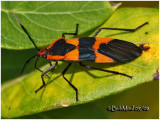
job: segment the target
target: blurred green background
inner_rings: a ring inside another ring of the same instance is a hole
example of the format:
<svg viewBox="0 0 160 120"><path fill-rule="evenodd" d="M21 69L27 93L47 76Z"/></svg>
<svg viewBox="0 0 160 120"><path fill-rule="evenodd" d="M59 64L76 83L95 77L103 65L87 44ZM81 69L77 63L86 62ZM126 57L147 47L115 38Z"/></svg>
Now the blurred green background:
<svg viewBox="0 0 160 120"><path fill-rule="evenodd" d="M85 104L63 108L58 109L27 116L21 117L22 118L71 118L82 118L104 118L102 119L107 118L114 119L119 118L123 119L128 118L144 118L158 119L159 117L159 81L157 80L158 81L154 81L140 85L117 94L108 96L102 99L96 100L96 101ZM35 50L33 49L17 51L19 50L13 50L1 49L1 66L2 64L1 71L2 71L1 76L1 80L2 85L11 79L16 78L20 76L20 72L23 65L28 58L28 56L31 56L35 54ZM126 105L129 107L133 105L138 107L142 107L145 106L149 107L149 111L145 112L146 111L136 112L131 111L125 112L113 112L107 111L107 107L111 106L112 105L118 106L121 105ZM113 3L117 3L121 2L123 4L119 7L151 7L158 8L159 6L159 2L157 1L124 1L126 2L118 1L119 2L113 1ZM25 74L26 74L33 71L34 69L34 61L32 61L27 67L24 73ZM47 62L42 60L39 62L39 66L43 66ZM25 54L26 56L22 58L21 56Z"/></svg>

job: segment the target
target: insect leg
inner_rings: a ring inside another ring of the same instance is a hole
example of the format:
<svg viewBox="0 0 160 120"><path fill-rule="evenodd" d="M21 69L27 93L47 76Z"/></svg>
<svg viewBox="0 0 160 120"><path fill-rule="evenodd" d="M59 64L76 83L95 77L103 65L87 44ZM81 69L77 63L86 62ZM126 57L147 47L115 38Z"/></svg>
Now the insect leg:
<svg viewBox="0 0 160 120"><path fill-rule="evenodd" d="M75 33L63 33L62 36L63 37L65 38L65 34L72 35L77 35L78 34L78 30L79 24L76 24L76 29Z"/></svg>
<svg viewBox="0 0 160 120"><path fill-rule="evenodd" d="M51 67L52 65L52 64L50 60L48 60L48 62L50 65ZM53 71L55 69L50 70ZM55 60L55 62L56 62L56 61Z"/></svg>
<svg viewBox="0 0 160 120"><path fill-rule="evenodd" d="M55 68L55 67L58 63L56 60L56 63L52 66L42 73L41 77L42 79L42 83L43 83L41 87L40 85L40 89L39 87L35 92L36 93L45 86L45 82L43 76L50 71Z"/></svg>
<svg viewBox="0 0 160 120"><path fill-rule="evenodd" d="M35 63L35 69L36 69L41 72L43 73L44 72L37 67L37 63L39 59L39 57L38 55ZM45 75L50 78L47 74Z"/></svg>
<svg viewBox="0 0 160 120"><path fill-rule="evenodd" d="M35 55L33 56L26 61L21 71L21 75L22 74L26 66L33 58L37 56L38 55Z"/></svg>
<svg viewBox="0 0 160 120"><path fill-rule="evenodd" d="M67 67L66 67L62 73L62 76L69 84L76 92L76 102L79 101L78 96L78 89L65 78L65 76L64 76L67 71L71 65L73 63L69 63Z"/></svg>
<svg viewBox="0 0 160 120"><path fill-rule="evenodd" d="M126 76L132 79L133 76L130 76L126 74L115 71L105 70L97 68L91 66L85 65L80 62L78 63L83 67L90 69L93 69L102 71L111 73L121 75Z"/></svg>
<svg viewBox="0 0 160 120"><path fill-rule="evenodd" d="M48 60L48 62L50 65L51 67L52 65L52 64L50 60Z"/></svg>
<svg viewBox="0 0 160 120"><path fill-rule="evenodd" d="M39 59L38 55L35 62L35 69L36 69L41 72L43 73L44 72L37 67L37 63Z"/></svg>
<svg viewBox="0 0 160 120"><path fill-rule="evenodd" d="M145 23L141 25L134 29L130 29L116 28L99 28L92 37L93 37L97 36L99 32L103 29L114 30L119 30L123 31L134 32L141 28L142 27L147 24L148 24L150 23L146 22Z"/></svg>

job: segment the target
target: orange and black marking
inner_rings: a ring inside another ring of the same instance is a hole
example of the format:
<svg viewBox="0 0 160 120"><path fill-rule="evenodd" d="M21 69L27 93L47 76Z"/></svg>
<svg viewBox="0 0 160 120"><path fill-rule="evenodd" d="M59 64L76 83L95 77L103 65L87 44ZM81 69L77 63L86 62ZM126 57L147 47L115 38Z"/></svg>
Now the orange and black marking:
<svg viewBox="0 0 160 120"><path fill-rule="evenodd" d="M43 88L46 84L43 77L50 71L53 71L57 65L59 60L60 61L70 61L67 66L63 71L61 74L65 81L75 90L76 94L76 101L79 101L78 94L78 89L64 76L67 71L74 61L75 61L80 64L79 65L83 67L101 71L111 73L118 75L126 76L127 77L132 78L132 76L130 76L124 73L116 72L118 71L105 70L87 65L82 64L82 62L88 61L86 62L105 63L122 62L129 61L133 60L139 57L142 53L142 51L146 51L151 47L147 47L142 44L140 46L136 46L136 45L130 42L125 41L111 38L97 37L98 33L103 29L112 30L119 30L123 31L134 32L136 31L145 25L149 23L147 22L146 22L134 29L113 28L100 28L96 31L92 37L79 38L67 39L66 40L65 35L78 35L78 28L79 24L76 24L76 29L75 33L62 33L62 37L58 39L53 42L46 48L42 50L39 49L34 42L25 28L21 23L15 14L12 12L13 16L14 16L21 27L35 47L37 49L38 53L27 60L21 72L22 73L25 67L29 62L33 58L37 57L35 64L35 69L40 70L38 71L42 72L41 79L42 77L42 82L43 84L34 92L36 93ZM40 57L43 58L48 59L50 66L47 70L43 71L41 70L37 67L37 63ZM50 60L52 60L56 63L53 66Z"/></svg>
<svg viewBox="0 0 160 120"><path fill-rule="evenodd" d="M132 60L136 58L142 54L142 50L134 44L132 43L121 40L111 38L95 37L87 37L83 38L79 38L69 39L62 38L58 39L54 42L47 48L48 50L47 59L59 60L74 61L80 61L80 62L84 61L100 63L109 63L119 61L123 62L126 61Z"/></svg>

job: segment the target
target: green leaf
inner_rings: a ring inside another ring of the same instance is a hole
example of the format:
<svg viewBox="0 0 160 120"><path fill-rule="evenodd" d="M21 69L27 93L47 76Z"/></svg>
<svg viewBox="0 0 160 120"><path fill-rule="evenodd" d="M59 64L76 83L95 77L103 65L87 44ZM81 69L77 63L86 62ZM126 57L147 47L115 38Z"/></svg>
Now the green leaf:
<svg viewBox="0 0 160 120"><path fill-rule="evenodd" d="M94 1L74 1L76 2L70 1L50 1L32 2L34 1L27 2L3 1L2 4L1 15L2 13L2 40L1 44L2 48L13 49L23 49L34 48L33 44L31 42L18 23L11 13L11 11L13 11L19 19L21 23L25 26L30 35L34 40L37 46L40 47L45 47L51 43L56 39L61 37L62 33L67 32L74 32L76 27L76 23L80 24L79 30L79 34L84 34L84 33L89 31L105 22L106 19L108 19L115 9L115 6L112 7L108 1L100 1L102 2Z"/></svg>
<svg viewBox="0 0 160 120"><path fill-rule="evenodd" d="M70 82L78 88L79 92L79 98L80 102L76 103L75 96L75 92L63 78L62 79L61 73L68 64L60 62L60 63L53 72L49 73L51 79L45 78L47 85L35 95L34 91L39 88L42 83L41 80L41 73L37 71L30 73L30 74L14 80L11 82L7 83L2 86L1 101L2 117L11 118L31 114L52 109L80 104L92 101L96 99L116 93L138 85L143 83L148 82L153 80L153 74L156 73L158 66L159 56L158 58L159 47L158 43L159 39L159 22L158 24L159 13L158 9L146 8L126 8L122 9L118 9L109 19L102 27L128 28L135 28L147 21L150 23L137 31L133 33L118 31L106 31L104 30L98 35L102 37L111 36L113 38L120 39L132 42L138 45L143 44L146 46L150 46L149 50L144 52L140 57L133 61L123 64L116 63L114 64L107 64L83 63L90 65L100 68L117 71L128 74L133 76L133 79L118 75L114 75L110 73L107 73L95 70L88 70L79 66L75 62L67 72L65 76ZM44 71L49 67L49 65L42 68Z"/></svg>
<svg viewBox="0 0 160 120"><path fill-rule="evenodd" d="M60 109L55 109L34 114L25 116L18 118L29 119L77 119L131 119L129 118L136 119L158 119L159 117L159 81L157 80L158 81L153 81L142 84L135 87L119 93L110 95L100 99L95 100L89 103L76 105L77 106L64 107ZM129 107L133 106L138 107L147 106L149 107L149 111L145 112L141 111L139 112L135 111L127 112L112 112L107 110L107 108L112 105L118 106L123 105L125 105Z"/></svg>

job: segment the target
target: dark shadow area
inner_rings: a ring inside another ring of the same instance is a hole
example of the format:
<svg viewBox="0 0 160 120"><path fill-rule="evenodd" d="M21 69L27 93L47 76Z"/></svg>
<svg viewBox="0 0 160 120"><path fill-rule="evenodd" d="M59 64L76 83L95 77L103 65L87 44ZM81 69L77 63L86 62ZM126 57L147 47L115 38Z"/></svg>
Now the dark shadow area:
<svg viewBox="0 0 160 120"><path fill-rule="evenodd" d="M34 66L35 62L35 59L31 60L27 65L22 75L20 73L22 69L25 62L31 57L37 53L38 52L34 49L22 50L15 50L1 49L1 80L2 84L11 79L14 79L28 73L33 72L31 71L35 70ZM38 67L40 67L44 65L45 64L47 64L47 60L43 60L41 59L38 64Z"/></svg>
<svg viewBox="0 0 160 120"><path fill-rule="evenodd" d="M110 2L117 3L122 3L121 7L120 5L119 8L126 7L149 7L154 8L152 7L157 8L159 8L159 1L146 1L148 2L144 1L112 1Z"/></svg>

